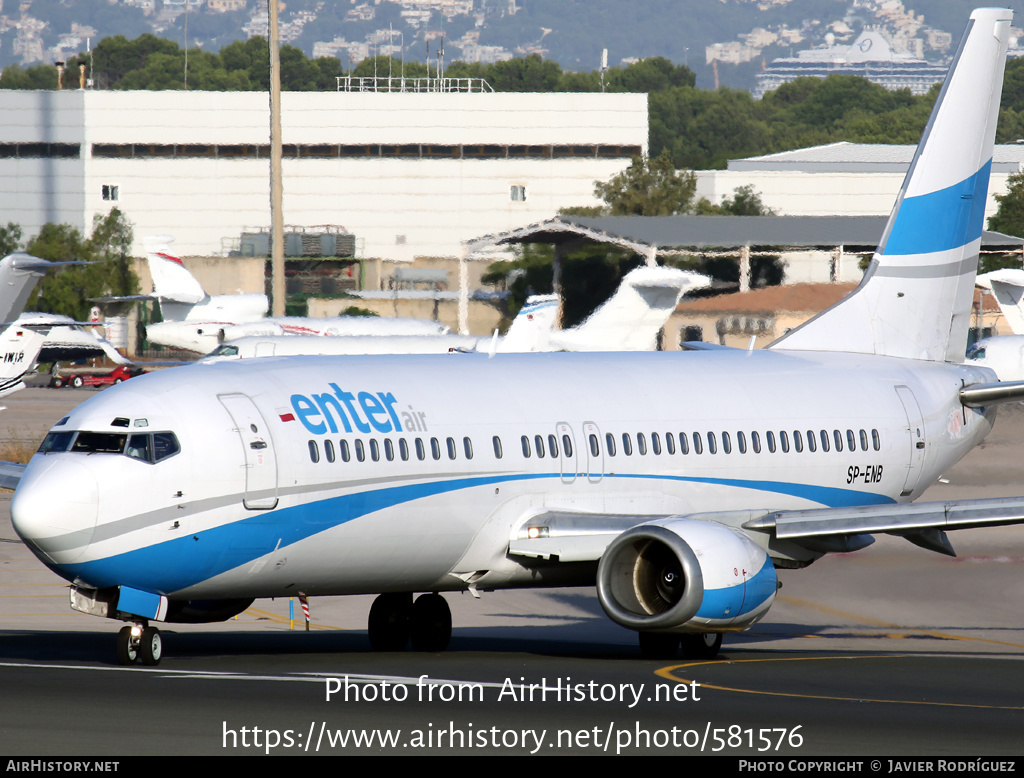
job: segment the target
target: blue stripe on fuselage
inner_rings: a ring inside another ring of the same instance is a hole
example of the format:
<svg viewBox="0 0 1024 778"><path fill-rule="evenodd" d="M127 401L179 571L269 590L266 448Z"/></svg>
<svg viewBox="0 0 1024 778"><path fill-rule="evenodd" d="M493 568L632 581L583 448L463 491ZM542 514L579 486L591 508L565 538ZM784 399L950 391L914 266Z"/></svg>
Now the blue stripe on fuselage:
<svg viewBox="0 0 1024 778"><path fill-rule="evenodd" d="M272 511L252 513L245 518L186 536L89 562L60 566L60 573L70 580L77 578L99 588L120 585L166 594L176 592L250 562L278 548L283 548L317 534L378 511L432 496L488 485L538 479L561 479L561 473L486 476L393 486L313 501ZM829 507L895 502L887 496L837 488L779 482L694 477L616 474L607 478L637 478L681 481L742 488L798 497Z"/></svg>
<svg viewBox="0 0 1024 778"><path fill-rule="evenodd" d="M895 222L882 251L882 255L896 255L937 253L965 245L981 237L991 166L990 159L979 171L965 180L938 191L905 199L900 203Z"/></svg>

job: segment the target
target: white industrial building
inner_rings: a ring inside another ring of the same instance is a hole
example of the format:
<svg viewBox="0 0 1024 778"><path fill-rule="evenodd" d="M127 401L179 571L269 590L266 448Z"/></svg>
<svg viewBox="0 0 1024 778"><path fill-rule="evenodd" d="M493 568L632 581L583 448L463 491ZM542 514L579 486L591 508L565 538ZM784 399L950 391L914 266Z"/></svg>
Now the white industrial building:
<svg viewBox="0 0 1024 778"><path fill-rule="evenodd" d="M356 236L357 256L407 261L419 256L460 256L462 241L551 217L562 207L595 204L594 183L625 169L633 155L647 152L647 96L642 94L339 91L283 94L284 224L302 227L341 225ZM237 250L241 233L269 226L269 108L265 92L0 91L0 223L17 222L29 238L46 222L68 223L88 233L95 215L119 207L135 225L135 253L142 254L141 237L152 234L175 235L178 254L211 256Z"/></svg>

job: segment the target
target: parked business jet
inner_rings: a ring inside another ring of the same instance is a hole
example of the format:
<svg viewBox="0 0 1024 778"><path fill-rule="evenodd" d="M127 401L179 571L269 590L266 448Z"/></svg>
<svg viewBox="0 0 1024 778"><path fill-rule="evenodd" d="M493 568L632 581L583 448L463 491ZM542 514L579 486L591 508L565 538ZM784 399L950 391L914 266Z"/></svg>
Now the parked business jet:
<svg viewBox="0 0 1024 778"><path fill-rule="evenodd" d="M39 361L52 359L56 349L61 348L67 353L72 353L78 358L85 355L102 353L104 346L119 359L124 360L109 343L83 331L79 334L74 332L77 325L68 317L37 313L21 313L29 297L41 278L49 271L66 263L54 263L19 251L0 259L0 329L0 397L24 388L23 378ZM75 351L69 351L75 345Z"/></svg>
<svg viewBox="0 0 1024 778"><path fill-rule="evenodd" d="M153 294L102 299L102 302L159 299L163 321L147 325L147 339L154 343L204 354L208 353L225 340L248 336L270 336L299 334L329 336L340 335L406 335L439 334L448 332L448 328L438 323L411 319L347 316L326 318L292 317L265 318L269 307L266 295L258 294L208 295L180 259L170 253L171 236L155 236L145 240L154 289Z"/></svg>
<svg viewBox="0 0 1024 778"><path fill-rule="evenodd" d="M710 279L702 275L669 267L644 267L628 272L613 296L603 303L584 321L575 327L559 331L554 330L558 307L558 295L532 295L513 321L506 335L499 339L452 334L408 336L351 336L340 338L289 336L243 337L222 344L205 359L236 359L263 356L387 354L440 354L452 351L474 351L504 353L551 351L599 351L654 350L659 332L685 293L710 285Z"/></svg>
<svg viewBox="0 0 1024 778"><path fill-rule="evenodd" d="M595 586L609 618L639 633L642 650L651 656L715 655L725 633L747 629L765 615L777 594L776 568L803 568L826 553L863 549L877 532L897 534L926 549L953 554L946 530L1024 521L1024 498L910 505L932 481L979 443L992 427L995 403L1024 393L1024 385L994 384L991 371L963 365L1011 11L975 10L873 260L856 292L762 351L719 349L696 352L273 358L191 366L133 379L90 400L56 423L25 471L12 503L13 526L44 564L71 582L72 608L127 623L116 640L119 661L155 664L163 652L158 623L226 620L261 597L379 594L369 613L369 639L376 649L442 650L450 640L451 616L442 592L542 586Z"/></svg>
<svg viewBox="0 0 1024 778"><path fill-rule="evenodd" d="M968 364L993 369L1002 381L1024 381L1024 299L1024 269L1001 269L977 277L977 285L989 291L994 295L1006 322L1013 334L985 338L972 345L967 352Z"/></svg>

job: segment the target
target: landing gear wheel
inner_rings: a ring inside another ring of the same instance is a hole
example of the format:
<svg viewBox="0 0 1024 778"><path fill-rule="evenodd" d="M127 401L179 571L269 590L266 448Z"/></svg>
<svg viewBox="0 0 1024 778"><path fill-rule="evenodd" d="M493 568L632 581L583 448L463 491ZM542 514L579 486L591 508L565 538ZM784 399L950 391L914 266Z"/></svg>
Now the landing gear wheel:
<svg viewBox="0 0 1024 778"><path fill-rule="evenodd" d="M640 632L638 636L641 653L645 658L662 660L675 658L680 644L679 635L668 633Z"/></svg>
<svg viewBox="0 0 1024 778"><path fill-rule="evenodd" d="M70 384L74 388L81 388L84 383L83 379L79 376L75 376L71 378Z"/></svg>
<svg viewBox="0 0 1024 778"><path fill-rule="evenodd" d="M420 596L415 602L412 613L412 629L411 636L413 648L418 651L431 652L443 651L450 643L452 624L450 609L444 597L435 593L428 593Z"/></svg>
<svg viewBox="0 0 1024 778"><path fill-rule="evenodd" d="M162 639L159 630L154 627L147 627L142 632L139 642L139 653L143 665L152 666L159 664L162 656Z"/></svg>
<svg viewBox="0 0 1024 778"><path fill-rule="evenodd" d="M132 635L132 626L125 626L119 632L117 638L117 656L119 664L124 665L131 665L135 663L139 654L139 645Z"/></svg>
<svg viewBox="0 0 1024 778"><path fill-rule="evenodd" d="M54 388L62 388L65 382L62 378L58 377L53 379L53 384Z"/></svg>
<svg viewBox="0 0 1024 778"><path fill-rule="evenodd" d="M703 633L701 634L684 635L681 640L684 657L691 659L711 659L717 656L722 644L722 633Z"/></svg>
<svg viewBox="0 0 1024 778"><path fill-rule="evenodd" d="M368 631L371 645L374 651L399 651L404 650L409 641L413 606L411 593L386 593L378 596L371 607L368 620Z"/></svg>

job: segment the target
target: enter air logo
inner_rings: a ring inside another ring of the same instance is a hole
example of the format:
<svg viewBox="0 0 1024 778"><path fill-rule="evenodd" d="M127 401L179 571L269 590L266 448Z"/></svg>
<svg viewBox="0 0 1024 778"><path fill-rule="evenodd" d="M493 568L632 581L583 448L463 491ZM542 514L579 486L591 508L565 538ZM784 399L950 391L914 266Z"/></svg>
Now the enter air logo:
<svg viewBox="0 0 1024 778"><path fill-rule="evenodd" d="M291 404L297 418L310 433L319 435L341 431L367 433L374 431L383 433L426 430L425 415L410 408L406 411L395 410L396 398L389 392L372 392L362 391L354 394L341 388L332 382L329 386L332 392L308 396L297 394L290 396Z"/></svg>

